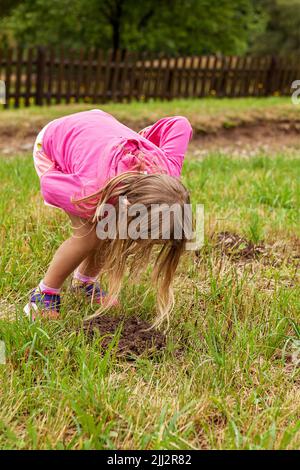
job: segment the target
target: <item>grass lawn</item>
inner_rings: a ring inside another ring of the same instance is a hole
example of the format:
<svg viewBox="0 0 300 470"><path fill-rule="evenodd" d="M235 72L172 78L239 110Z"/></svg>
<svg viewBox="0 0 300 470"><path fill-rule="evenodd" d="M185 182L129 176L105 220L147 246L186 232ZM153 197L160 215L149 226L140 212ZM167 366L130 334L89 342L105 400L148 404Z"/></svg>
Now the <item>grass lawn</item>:
<svg viewBox="0 0 300 470"><path fill-rule="evenodd" d="M89 343L80 329L83 317L92 311L90 305L79 304L65 286L61 321L30 323L21 314L30 289L41 279L54 251L71 230L63 213L44 206L39 191L39 186L30 155L0 158L0 233L1 249L0 272L0 340L5 341L7 362L0 366L0 449L287 449L300 447L300 317L299 254L300 244L299 210L300 196L299 186L300 158L296 152L269 155L263 152L248 158L222 154L221 149L200 159L190 149L184 166L183 179L191 191L193 202L205 205L205 245L199 253L187 253L182 261L175 282L176 300L165 352L152 358L141 356L129 362L115 356L114 347L100 355L99 338ZM293 113L288 100L273 99L259 100L204 100L201 116L244 114L251 103L258 114L260 106L271 114L281 107ZM138 113L145 119L160 114L193 114L197 117L199 102L186 101L180 103L113 105L102 107L129 120ZM122 312L151 321L155 314L155 299L152 291L141 302L149 286L147 272L136 286L126 281L122 294ZM0 112L0 126L43 114L50 119L73 109L65 107ZM239 245L231 246L230 239L241 237Z"/></svg>

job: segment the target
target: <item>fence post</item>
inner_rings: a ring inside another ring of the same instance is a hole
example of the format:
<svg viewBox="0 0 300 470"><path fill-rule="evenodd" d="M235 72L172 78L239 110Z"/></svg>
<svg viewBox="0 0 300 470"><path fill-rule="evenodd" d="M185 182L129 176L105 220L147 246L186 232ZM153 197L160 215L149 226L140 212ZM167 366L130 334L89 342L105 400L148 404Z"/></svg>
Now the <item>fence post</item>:
<svg viewBox="0 0 300 470"><path fill-rule="evenodd" d="M36 87L35 104L39 106L43 106L43 98L44 84L45 62L45 50L44 48L40 46L37 51L36 73Z"/></svg>
<svg viewBox="0 0 300 470"><path fill-rule="evenodd" d="M265 96L269 96L273 94L275 90L276 91L274 86L275 82L277 67L277 60L275 56L272 56L271 58L269 67L266 75L265 88Z"/></svg>
<svg viewBox="0 0 300 470"><path fill-rule="evenodd" d="M5 108L9 108L11 95L10 91L11 79L11 73L12 63L13 51L10 47L6 52L5 75L5 85L6 91L5 89L6 94L5 99Z"/></svg>

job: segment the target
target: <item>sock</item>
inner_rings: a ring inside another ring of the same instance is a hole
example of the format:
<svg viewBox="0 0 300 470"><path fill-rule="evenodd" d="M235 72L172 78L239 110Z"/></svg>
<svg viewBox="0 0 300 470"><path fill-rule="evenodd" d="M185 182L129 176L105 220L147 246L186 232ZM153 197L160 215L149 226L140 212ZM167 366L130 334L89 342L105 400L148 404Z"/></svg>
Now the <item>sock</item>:
<svg viewBox="0 0 300 470"><path fill-rule="evenodd" d="M42 293L44 293L46 292L51 294L58 295L60 294L60 288L54 288L50 287L45 284L44 285L43 279L39 284L39 288Z"/></svg>
<svg viewBox="0 0 300 470"><path fill-rule="evenodd" d="M74 278L81 281L81 282L86 283L92 283L96 282L98 276L93 276L95 277L90 276L82 275L78 270L74 272Z"/></svg>

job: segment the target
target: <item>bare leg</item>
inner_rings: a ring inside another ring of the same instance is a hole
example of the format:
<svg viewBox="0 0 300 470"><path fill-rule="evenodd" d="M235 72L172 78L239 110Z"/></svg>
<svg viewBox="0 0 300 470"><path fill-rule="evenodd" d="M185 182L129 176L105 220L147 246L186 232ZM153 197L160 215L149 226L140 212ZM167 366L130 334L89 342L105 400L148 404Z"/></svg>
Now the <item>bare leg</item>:
<svg viewBox="0 0 300 470"><path fill-rule="evenodd" d="M80 218L69 215L72 223L73 234L70 238L63 242L56 252L44 277L43 282L47 287L54 289L59 289L68 276L78 267L79 272L84 276L91 277L97 277L101 268L101 259L96 251L99 250L101 243L96 234L95 226L89 222L81 220ZM90 286L83 282L82 286L83 292L93 303L98 303L102 305L109 304L111 307L119 305L117 299L111 299L96 283L91 296ZM53 303L49 305L50 300L47 299L48 304L42 304L41 311L44 318L58 318L59 312L59 296L54 294ZM24 310L27 315L31 315L34 319L37 311L37 306L36 302L41 302L40 294L33 291L30 302L26 305ZM74 288L81 288L75 284Z"/></svg>
<svg viewBox="0 0 300 470"><path fill-rule="evenodd" d="M68 239L58 248L46 273L44 278L44 282L47 286L55 288L60 288L65 280L74 270L78 266L85 260L81 269L87 272L91 268L91 272L95 272L96 267L92 265L92 260L94 257L94 251L99 243L95 229L89 222L84 222L78 217L70 215L73 226L73 235Z"/></svg>
<svg viewBox="0 0 300 470"><path fill-rule="evenodd" d="M92 251L82 262L78 267L78 271L83 275L85 276L94 277L98 275L101 269L99 262L97 262L96 253L95 251Z"/></svg>

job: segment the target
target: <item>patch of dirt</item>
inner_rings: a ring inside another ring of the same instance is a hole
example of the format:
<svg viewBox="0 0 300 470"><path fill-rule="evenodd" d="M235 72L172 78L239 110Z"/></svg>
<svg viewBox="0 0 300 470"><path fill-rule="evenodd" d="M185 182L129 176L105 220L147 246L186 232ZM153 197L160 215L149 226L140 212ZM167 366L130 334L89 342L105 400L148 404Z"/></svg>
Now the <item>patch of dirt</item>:
<svg viewBox="0 0 300 470"><path fill-rule="evenodd" d="M251 156L258 152L257 150L266 152L275 151L291 148L300 148L300 122L292 120L274 121L258 120L255 122L238 124L229 128L225 126L218 128L211 132L195 132L192 147L194 146L196 155L200 157L211 151L218 150L222 147L222 152L227 153L237 152L239 156Z"/></svg>
<svg viewBox="0 0 300 470"><path fill-rule="evenodd" d="M18 155L31 153L33 149L33 145L35 137L33 137L30 139L18 139L18 137L10 137L5 139L5 141L0 137L2 141L0 144L0 154L3 156L10 156L18 154Z"/></svg>
<svg viewBox="0 0 300 470"><path fill-rule="evenodd" d="M207 416L207 423L211 426L221 428L225 428L227 424L228 420L226 415L223 413L216 411L216 412L212 414Z"/></svg>
<svg viewBox="0 0 300 470"><path fill-rule="evenodd" d="M107 315L103 315L84 323L84 329L85 333L90 340L97 335L103 337L101 341L101 347L106 350L113 339L115 334L121 329L117 350L118 355L127 357L145 354L151 356L165 348L166 344L166 336L154 329L148 330L151 325L147 322L135 317L128 318L122 317L114 317Z"/></svg>
<svg viewBox="0 0 300 470"><path fill-rule="evenodd" d="M197 422L196 422L194 426L195 427L195 431L197 443L199 450L209 450L210 448L209 442L206 434L201 424Z"/></svg>
<svg viewBox="0 0 300 470"><path fill-rule="evenodd" d="M280 120L270 119L257 119L254 121L237 121L229 122L225 121L212 125L209 118L201 126L192 122L194 130L194 138L189 150L197 157L201 158L209 152L222 149L222 152L248 157L257 152L257 150L267 152L292 148L300 148L300 121L293 119L284 119ZM43 119L37 118L31 120L31 122L18 123L0 126L0 155L7 156L25 153L29 153L32 149L34 141L38 133L47 122ZM136 130L140 129L149 124L148 122L132 123L128 122L126 123Z"/></svg>
<svg viewBox="0 0 300 470"><path fill-rule="evenodd" d="M283 242L267 243L262 241L256 244L237 234L227 231L223 231L212 235L212 240L215 244L215 247L222 253L220 254L227 256L231 261L243 263L258 261L263 265L270 265L274 267L279 267L284 263L294 266L296 271L298 270L300 259L300 242L296 237L289 245ZM200 251L196 256L201 257ZM294 283L289 282L289 285L294 285Z"/></svg>
<svg viewBox="0 0 300 470"><path fill-rule="evenodd" d="M5 125L4 124L0 125L0 155L5 156L9 156L17 154L27 154L32 152L33 147L35 139L39 132L46 123L47 122L40 121L36 123L29 123L25 121L24 123L20 123Z"/></svg>
<svg viewBox="0 0 300 470"><path fill-rule="evenodd" d="M266 249L264 244L254 244L253 242L249 241L242 237L237 234L226 231L216 234L216 245L220 248L221 252L225 254L234 260L250 260L257 259L266 254Z"/></svg>

